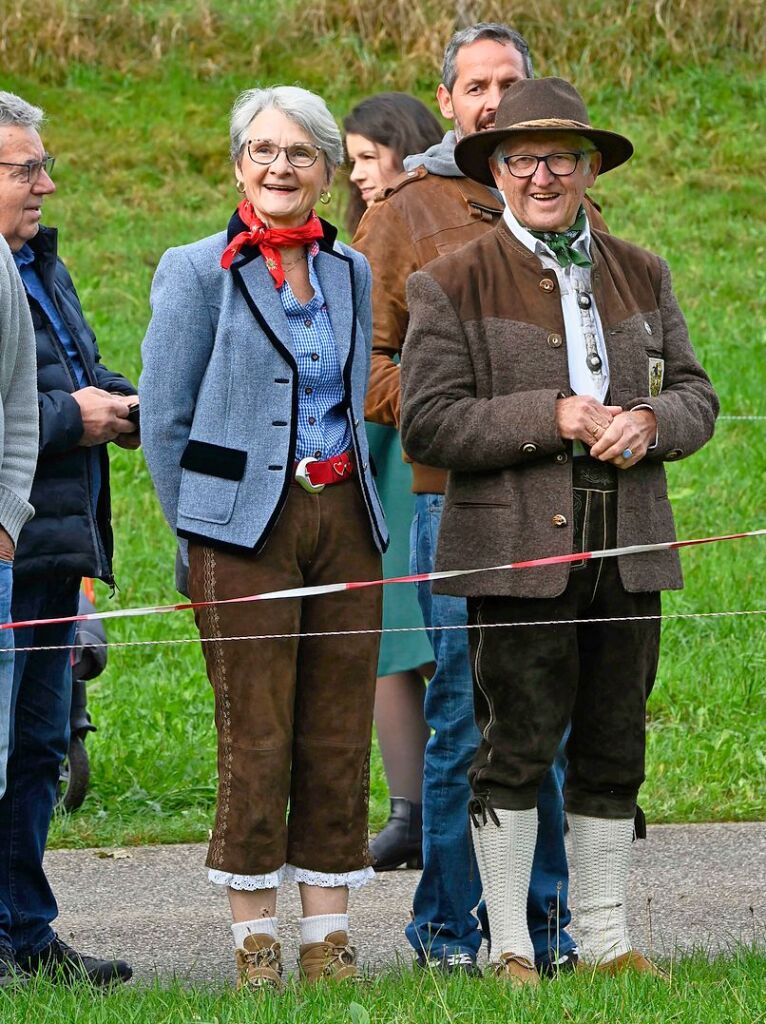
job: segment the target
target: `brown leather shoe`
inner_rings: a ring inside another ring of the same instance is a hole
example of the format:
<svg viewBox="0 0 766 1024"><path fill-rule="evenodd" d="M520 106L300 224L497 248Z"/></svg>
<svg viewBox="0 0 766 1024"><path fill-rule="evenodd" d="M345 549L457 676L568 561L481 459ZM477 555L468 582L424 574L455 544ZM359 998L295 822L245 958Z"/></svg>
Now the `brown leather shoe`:
<svg viewBox="0 0 766 1024"><path fill-rule="evenodd" d="M324 941L304 944L300 946L299 967L302 980L310 984L326 980L340 981L358 978L358 970L356 964L356 949L349 944L348 934L344 931L336 931L327 935Z"/></svg>
<svg viewBox="0 0 766 1024"><path fill-rule="evenodd" d="M536 986L540 985L540 978L533 963L527 958L509 952L500 954L499 961L491 963L487 970L496 977L506 981L515 987Z"/></svg>
<svg viewBox="0 0 766 1024"><path fill-rule="evenodd" d="M665 972L637 950L630 951L610 960L593 965L580 961L577 966L577 970L583 972L596 972L615 976L627 972L647 974L664 979L668 979Z"/></svg>
<svg viewBox="0 0 766 1024"><path fill-rule="evenodd" d="M257 933L248 935L244 938L244 948L237 948L235 954L238 971L237 990L256 990L269 989L279 991L283 989L282 975L281 944L268 934Z"/></svg>

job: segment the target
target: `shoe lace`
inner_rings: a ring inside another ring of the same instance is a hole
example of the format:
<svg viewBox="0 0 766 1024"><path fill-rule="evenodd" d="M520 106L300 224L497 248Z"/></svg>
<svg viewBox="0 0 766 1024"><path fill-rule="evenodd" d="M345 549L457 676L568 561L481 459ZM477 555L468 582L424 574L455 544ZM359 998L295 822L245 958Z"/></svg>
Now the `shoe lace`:
<svg viewBox="0 0 766 1024"><path fill-rule="evenodd" d="M530 970L534 970L533 964L523 956L512 954L504 954L499 961L490 964L489 968L495 975L502 975L506 973L511 963L515 963L524 968Z"/></svg>
<svg viewBox="0 0 766 1024"><path fill-rule="evenodd" d="M328 958L322 972L326 975L332 974L338 967L355 965L356 959L356 948L347 943L345 944L333 945L328 953Z"/></svg>
<svg viewBox="0 0 766 1024"><path fill-rule="evenodd" d="M273 944L256 950L244 951L244 959L248 966L256 968L268 968L273 967L281 976L282 970L282 966L279 952Z"/></svg>
<svg viewBox="0 0 766 1024"><path fill-rule="evenodd" d="M465 952L459 952L448 955L445 959L445 963L450 967L473 966L474 960L472 956Z"/></svg>

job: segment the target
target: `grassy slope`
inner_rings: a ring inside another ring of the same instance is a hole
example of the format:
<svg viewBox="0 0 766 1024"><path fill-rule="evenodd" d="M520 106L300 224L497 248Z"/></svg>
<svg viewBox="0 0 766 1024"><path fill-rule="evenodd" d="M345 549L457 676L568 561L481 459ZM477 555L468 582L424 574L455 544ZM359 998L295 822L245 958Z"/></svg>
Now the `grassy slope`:
<svg viewBox="0 0 766 1024"><path fill-rule="evenodd" d="M219 230L236 201L226 161L227 112L235 92L258 79L252 73L196 79L181 61L166 61L161 76L130 76L79 67L54 88L16 77L2 83L44 104L51 118L45 141L59 159L55 173L60 193L48 202L47 220L63 229L63 250L100 341L104 361L137 378L151 275L164 248ZM763 322L759 319L765 286L762 192L756 169L766 163L764 136L753 131L753 111L764 106L763 82L744 58L633 78L631 88L589 89L593 120L631 134L639 154L629 166L605 177L596 188L612 230L660 252L669 260L700 357L711 373L726 413L766 413ZM91 708L100 731L89 740L94 785L83 812L54 825L53 841L58 844L203 839L212 815L215 772L212 702L196 646L112 648L107 674L91 686ZM762 618L667 622L660 675L650 707L649 764L642 800L652 820L725 820L763 817L766 734L764 708L766 648ZM694 459L668 469L680 536L690 537L764 526L763 482L766 465L762 423L721 424L714 442ZM173 600L173 548L139 456L113 451L119 604L126 606ZM666 612L766 607L766 543L755 540L684 553L687 589L665 601ZM111 641L173 639L195 635L190 617L177 615L111 625ZM321 89L339 117L361 96L345 73L327 85L318 71L304 73L301 83ZM371 810L373 826L385 817L386 797L380 765L375 759ZM270 75L264 65L262 81L296 80L290 73Z"/></svg>

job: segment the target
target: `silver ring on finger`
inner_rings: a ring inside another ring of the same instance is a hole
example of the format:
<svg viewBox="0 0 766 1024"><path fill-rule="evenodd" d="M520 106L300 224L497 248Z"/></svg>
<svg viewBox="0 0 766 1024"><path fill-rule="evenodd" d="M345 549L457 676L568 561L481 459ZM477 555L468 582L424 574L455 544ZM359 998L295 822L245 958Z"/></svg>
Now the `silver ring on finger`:
<svg viewBox="0 0 766 1024"><path fill-rule="evenodd" d="M633 452L628 446L622 453L622 457L627 461L633 457Z"/></svg>

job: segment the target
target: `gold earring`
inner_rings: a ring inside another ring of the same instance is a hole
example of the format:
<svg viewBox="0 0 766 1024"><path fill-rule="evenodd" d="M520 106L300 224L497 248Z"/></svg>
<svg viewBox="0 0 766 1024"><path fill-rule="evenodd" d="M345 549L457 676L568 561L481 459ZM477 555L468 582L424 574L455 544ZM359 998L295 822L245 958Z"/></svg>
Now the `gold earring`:
<svg viewBox="0 0 766 1024"><path fill-rule="evenodd" d="M246 187L244 181L238 180L235 187L238 193L243 194L245 193L245 189Z"/></svg>
<svg viewBox="0 0 766 1024"><path fill-rule="evenodd" d="M322 204L325 205L329 204L332 198L332 192L324 190L320 194L319 199Z"/></svg>

